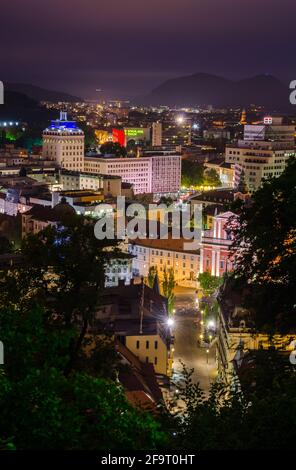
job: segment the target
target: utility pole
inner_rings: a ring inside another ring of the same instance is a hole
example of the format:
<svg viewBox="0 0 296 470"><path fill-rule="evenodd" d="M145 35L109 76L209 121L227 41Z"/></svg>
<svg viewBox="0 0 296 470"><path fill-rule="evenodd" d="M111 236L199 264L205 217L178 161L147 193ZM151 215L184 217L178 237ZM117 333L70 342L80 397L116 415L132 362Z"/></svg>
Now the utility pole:
<svg viewBox="0 0 296 470"><path fill-rule="evenodd" d="M142 287L140 303L140 333L142 336L143 330L143 324L144 306L144 291L145 287L144 282L144 278L142 275Z"/></svg>

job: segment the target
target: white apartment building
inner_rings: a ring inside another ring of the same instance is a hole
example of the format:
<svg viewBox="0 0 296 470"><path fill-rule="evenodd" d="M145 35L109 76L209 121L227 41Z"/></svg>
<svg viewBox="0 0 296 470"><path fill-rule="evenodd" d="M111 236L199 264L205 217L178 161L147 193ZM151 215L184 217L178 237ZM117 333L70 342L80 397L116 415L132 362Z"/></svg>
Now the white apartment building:
<svg viewBox="0 0 296 470"><path fill-rule="evenodd" d="M237 187L242 171L244 172L244 179L250 191L254 191L258 189L265 178L280 176L286 167L288 159L295 156L294 135L294 126L281 125L275 126L264 124L262 125L245 125L244 136L244 140L238 140L237 145L231 145L226 147L225 159L226 163L234 164L234 183Z"/></svg>
<svg viewBox="0 0 296 470"><path fill-rule="evenodd" d="M115 176L120 176L123 182L131 183L133 185L134 193L151 193L151 162L149 158L142 157L140 158L115 158L111 157L85 157L84 167L84 171L90 173L96 173Z"/></svg>
<svg viewBox="0 0 296 470"><path fill-rule="evenodd" d="M171 154L165 153L151 153L138 158L133 157L125 158L115 158L111 156L101 157L85 157L84 166L84 172L97 173L108 175L120 176L123 182L129 183L133 185L134 194L149 193L175 193L180 190L181 178L181 156L176 154Z"/></svg>
<svg viewBox="0 0 296 470"><path fill-rule="evenodd" d="M43 131L43 158L50 160L56 161L60 167L70 170L83 171L84 167L84 134L82 130L78 128L76 122L67 120L67 112L61 112L60 119L51 122L51 125Z"/></svg>
<svg viewBox="0 0 296 470"><path fill-rule="evenodd" d="M63 190L86 190L101 191L106 196L110 196L114 197L121 196L121 178L116 176L105 175L93 173L80 172L74 171L65 170L61 170L59 174L59 179L61 186Z"/></svg>
<svg viewBox="0 0 296 470"><path fill-rule="evenodd" d="M268 116L264 118L264 119L262 124L246 124L244 127L244 141L266 141L287 142L294 143L294 138L295 126L291 125L287 125L283 124L283 117L272 117Z"/></svg>

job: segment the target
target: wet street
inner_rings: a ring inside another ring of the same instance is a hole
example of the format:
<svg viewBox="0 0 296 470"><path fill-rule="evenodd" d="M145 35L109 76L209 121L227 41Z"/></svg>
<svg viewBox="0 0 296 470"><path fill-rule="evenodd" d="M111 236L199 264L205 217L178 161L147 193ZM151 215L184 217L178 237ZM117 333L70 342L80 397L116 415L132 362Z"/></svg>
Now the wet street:
<svg viewBox="0 0 296 470"><path fill-rule="evenodd" d="M175 316L174 337L175 335L174 370L173 380L178 383L181 378L182 366L181 361L185 364L187 369L195 369L192 377L194 382L198 382L204 391L208 392L212 381L215 380L216 374L215 347L214 343L207 354L207 349L199 346L198 341L200 330L197 311L195 307L195 290L178 288L176 294L175 307L176 311Z"/></svg>

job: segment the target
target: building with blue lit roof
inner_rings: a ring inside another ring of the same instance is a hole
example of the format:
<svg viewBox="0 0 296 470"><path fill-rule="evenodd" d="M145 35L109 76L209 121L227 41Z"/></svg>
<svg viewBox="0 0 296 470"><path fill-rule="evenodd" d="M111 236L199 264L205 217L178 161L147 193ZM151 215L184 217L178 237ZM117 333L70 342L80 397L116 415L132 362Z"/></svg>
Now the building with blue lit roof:
<svg viewBox="0 0 296 470"><path fill-rule="evenodd" d="M50 126L43 131L43 157L48 160L54 160L62 168L69 170L80 171L84 171L84 142L85 140L84 133L77 125L76 121L69 121L67 118L67 113L62 111L59 119L52 121Z"/></svg>

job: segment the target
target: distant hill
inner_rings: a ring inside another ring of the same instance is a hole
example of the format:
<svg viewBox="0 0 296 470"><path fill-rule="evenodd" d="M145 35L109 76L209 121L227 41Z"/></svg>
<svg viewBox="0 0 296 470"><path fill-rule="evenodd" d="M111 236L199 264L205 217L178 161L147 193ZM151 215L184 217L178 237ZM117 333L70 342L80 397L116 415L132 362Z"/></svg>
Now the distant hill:
<svg viewBox="0 0 296 470"><path fill-rule="evenodd" d="M193 75L172 79L165 82L153 90L147 95L136 100L140 104L153 105L184 106L212 105L218 107L230 105L231 106L246 106L252 104L262 105L269 109L287 110L292 108L289 102L289 88L276 78L270 75L260 75L242 80L236 81L229 80L215 75L202 73L198 73Z"/></svg>
<svg viewBox="0 0 296 470"><path fill-rule="evenodd" d="M72 102L80 102L81 98L62 92L49 90L41 88L37 86L29 84L17 83L5 83L4 85L6 90L21 93L39 102L42 101L46 101L57 102L61 101Z"/></svg>
<svg viewBox="0 0 296 470"><path fill-rule="evenodd" d="M48 124L50 120L55 118L58 116L58 112L48 110L40 105L39 102L19 92L10 91L5 88L4 99L4 104L0 106L0 120L27 122L28 124L43 128Z"/></svg>

